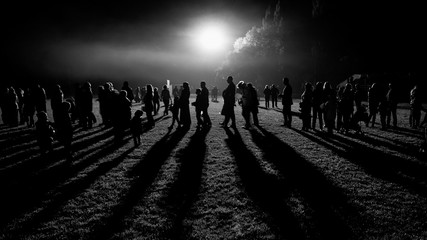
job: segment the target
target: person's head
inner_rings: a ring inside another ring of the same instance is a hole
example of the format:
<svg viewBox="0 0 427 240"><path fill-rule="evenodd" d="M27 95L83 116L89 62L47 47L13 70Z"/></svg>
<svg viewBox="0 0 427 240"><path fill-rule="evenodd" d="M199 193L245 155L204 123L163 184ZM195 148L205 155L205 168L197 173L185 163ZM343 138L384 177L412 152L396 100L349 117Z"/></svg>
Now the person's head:
<svg viewBox="0 0 427 240"><path fill-rule="evenodd" d="M311 83L307 82L305 84L305 90L310 91L312 90L312 86Z"/></svg>
<svg viewBox="0 0 427 240"><path fill-rule="evenodd" d="M197 95L201 94L201 90L202 89L198 88L196 90L196 95Z"/></svg>
<svg viewBox="0 0 427 240"><path fill-rule="evenodd" d="M206 87L206 82L202 81L200 84L200 85L202 88Z"/></svg>
<svg viewBox="0 0 427 240"><path fill-rule="evenodd" d="M45 122L47 121L48 117L47 113L45 111L41 111L37 113L37 115L38 121Z"/></svg>
<svg viewBox="0 0 427 240"><path fill-rule="evenodd" d="M269 89L269 86L267 85L265 85L265 89Z"/></svg>
<svg viewBox="0 0 427 240"><path fill-rule="evenodd" d="M126 87L129 85L128 82L129 81L124 81L123 86Z"/></svg>
<svg viewBox="0 0 427 240"><path fill-rule="evenodd" d="M65 101L61 103L61 106L63 111L68 113L69 112L71 108L71 104L67 101Z"/></svg>
<svg viewBox="0 0 427 240"><path fill-rule="evenodd" d="M388 84L389 89L392 89L393 88L393 84L391 83Z"/></svg>
<svg viewBox="0 0 427 240"><path fill-rule="evenodd" d="M152 93L153 91L153 86L151 84L147 84L146 87L147 94L148 93Z"/></svg>
<svg viewBox="0 0 427 240"><path fill-rule="evenodd" d="M289 79L286 77L283 78L283 83L284 85L288 85L289 83Z"/></svg>
<svg viewBox="0 0 427 240"><path fill-rule="evenodd" d="M189 89L189 83L188 82L184 82L182 86L183 86L184 89Z"/></svg>
<svg viewBox="0 0 427 240"><path fill-rule="evenodd" d="M254 88L253 87L253 85L250 81L248 84L247 82L247 87L250 89Z"/></svg>
<svg viewBox="0 0 427 240"><path fill-rule="evenodd" d="M245 82L243 81L239 81L237 85L238 88L241 89L245 88L246 86Z"/></svg>
<svg viewBox="0 0 427 240"><path fill-rule="evenodd" d="M165 90L167 89L167 85L165 84L163 87L164 91Z"/></svg>
<svg viewBox="0 0 427 240"><path fill-rule="evenodd" d="M120 97L125 98L127 97L127 92L125 90L121 90L119 93Z"/></svg>
<svg viewBox="0 0 427 240"><path fill-rule="evenodd" d="M233 82L233 77L232 76L228 76L227 80L227 84L228 82L229 84Z"/></svg>
<svg viewBox="0 0 427 240"><path fill-rule="evenodd" d="M137 117L141 117L143 115L143 111L141 110L136 110L135 113L136 118Z"/></svg>

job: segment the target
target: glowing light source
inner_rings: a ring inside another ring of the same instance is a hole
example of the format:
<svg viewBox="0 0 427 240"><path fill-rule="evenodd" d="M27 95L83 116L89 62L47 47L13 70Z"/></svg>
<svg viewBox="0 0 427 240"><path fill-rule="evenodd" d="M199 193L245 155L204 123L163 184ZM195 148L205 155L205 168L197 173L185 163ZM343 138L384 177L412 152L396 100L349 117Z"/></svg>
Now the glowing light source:
<svg viewBox="0 0 427 240"><path fill-rule="evenodd" d="M225 31L221 26L217 25L206 25L199 29L195 34L195 44L197 48L198 48L202 51L208 53L213 53L222 52L225 50L227 43L227 37Z"/></svg>

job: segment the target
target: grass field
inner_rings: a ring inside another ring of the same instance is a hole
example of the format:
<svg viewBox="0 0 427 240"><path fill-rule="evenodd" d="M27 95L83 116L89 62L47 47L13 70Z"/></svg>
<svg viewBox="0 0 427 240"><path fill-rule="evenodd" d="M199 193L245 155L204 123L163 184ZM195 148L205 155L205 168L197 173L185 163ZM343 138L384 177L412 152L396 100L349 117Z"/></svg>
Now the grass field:
<svg viewBox="0 0 427 240"><path fill-rule="evenodd" d="M70 163L61 152L61 147L56 143L54 152L50 158L40 157L33 130L22 126L11 128L0 126L0 239L427 239L427 161L418 155L418 148L422 141L422 131L408 128L409 110L398 109L399 128L382 132L379 125L373 128L362 126L365 136L335 134L331 136L315 131L301 131L301 120L294 115L292 129L282 127L282 116L279 109L259 109L260 127L245 131L240 106L236 107L237 130L220 128L219 123L224 119L219 113L223 103L221 98L220 103L211 103L209 110L213 125L210 130L196 131L194 107L191 107L192 125L189 131L167 131L171 121L170 117L155 116L157 126L144 132L141 145L135 147L128 133L125 143L114 143L111 130L97 124L90 131L75 127L73 147L76 158ZM99 124L98 105L94 102L95 111ZM133 105L133 112L142 106ZM298 112L296 102L292 110Z"/></svg>

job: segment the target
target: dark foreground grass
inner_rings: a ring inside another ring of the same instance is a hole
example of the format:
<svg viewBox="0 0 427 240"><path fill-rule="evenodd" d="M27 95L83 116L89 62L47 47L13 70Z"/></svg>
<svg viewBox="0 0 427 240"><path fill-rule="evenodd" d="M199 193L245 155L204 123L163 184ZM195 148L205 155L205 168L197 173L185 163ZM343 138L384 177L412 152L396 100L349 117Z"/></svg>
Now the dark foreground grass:
<svg viewBox="0 0 427 240"><path fill-rule="evenodd" d="M240 107L236 107L238 129L223 129L218 126L223 118L219 113L222 106L220 102L211 104L209 109L213 124L211 128L197 131L195 125L194 108L191 109L193 124L190 129L168 130L172 118L157 115L155 129L145 129L141 145L135 147L128 132L123 142L114 142L112 130L99 125L87 130L76 127L73 146L76 155L72 161L67 161L59 144L55 143L55 151L48 157L39 155L33 130L23 126L13 127L0 126L0 239L427 239L427 161L417 153L422 140L421 131L408 128L408 109L398 109L400 128L381 131L379 125L371 129L363 126L364 136L352 133L329 135L319 131L301 131L301 120L295 115L292 128L281 127L282 117L279 109L260 109L260 126L248 130L241 128L243 124ZM133 112L142 106L133 105Z"/></svg>

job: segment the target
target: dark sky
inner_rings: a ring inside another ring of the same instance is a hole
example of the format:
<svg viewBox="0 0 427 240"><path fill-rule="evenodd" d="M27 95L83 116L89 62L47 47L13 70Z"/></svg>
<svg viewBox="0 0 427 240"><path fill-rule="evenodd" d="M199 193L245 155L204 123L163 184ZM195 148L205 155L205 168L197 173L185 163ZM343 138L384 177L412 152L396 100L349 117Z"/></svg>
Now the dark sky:
<svg viewBox="0 0 427 240"><path fill-rule="evenodd" d="M98 77L120 79L144 79L151 81L170 79L179 82L190 80L208 80L213 77L214 71L223 60L227 50L231 50L234 40L243 36L253 26L260 25L268 5L277 1L271 0L200 0L190 1L151 0L134 2L118 1L58 1L54 2L38 1L25 2L13 1L2 3L3 52L6 60L5 69L9 80L26 78L36 76L42 77L49 76L60 79L81 79ZM323 19L327 30L321 32L331 45L337 47L339 54L345 55L342 49L364 62L364 68L371 70L377 67L382 70L397 69L401 67L403 71L414 68L421 53L423 25L421 21L422 9L408 1L400 2L356 0L349 1L325 0L321 2L324 9ZM213 23L222 26L227 36L227 48L215 54L206 54L195 48L192 39L199 29L207 23ZM304 18L311 17L311 1L281 1L290 7L284 10L285 18L302 14Z"/></svg>
<svg viewBox="0 0 427 240"><path fill-rule="evenodd" d="M119 78L144 78L152 80L163 79L176 79L181 82L189 78L203 78L205 74L211 74L224 58L226 49L219 53L205 55L193 46L192 37L202 25L212 23L222 25L227 35L227 49L231 51L234 40L242 36L254 25L259 25L266 9L270 1L241 0L157 1L150 1L133 2L119 1L96 1L74 2L59 1L53 3L33 1L32 3L8 3L1 8L8 13L1 18L6 38L4 44L10 76L47 75L68 78L103 77Z"/></svg>

